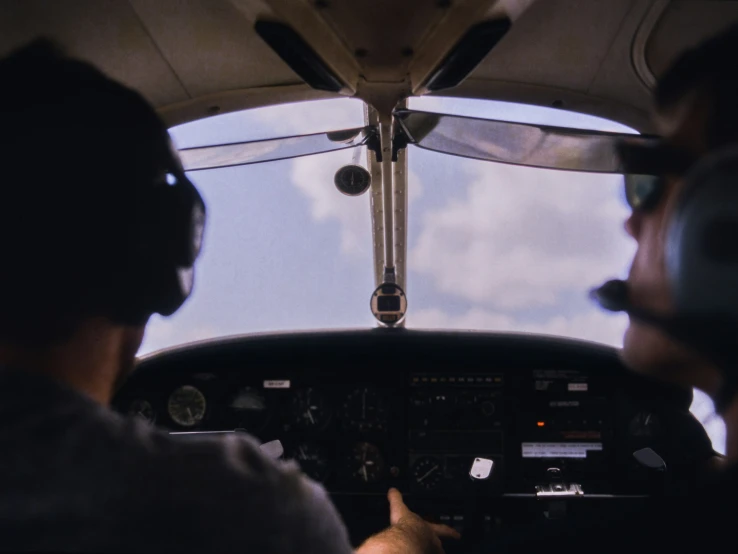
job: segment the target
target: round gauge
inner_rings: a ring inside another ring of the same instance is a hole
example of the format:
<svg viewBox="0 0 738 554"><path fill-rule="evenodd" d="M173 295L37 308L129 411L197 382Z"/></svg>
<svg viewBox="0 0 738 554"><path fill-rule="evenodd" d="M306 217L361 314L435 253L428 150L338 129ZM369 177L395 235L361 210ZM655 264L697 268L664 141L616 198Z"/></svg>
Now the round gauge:
<svg viewBox="0 0 738 554"><path fill-rule="evenodd" d="M399 285L392 283L383 283L373 293L370 300L370 310L377 320L383 325L390 327L399 324L404 319L408 305L407 298L403 290Z"/></svg>
<svg viewBox="0 0 738 554"><path fill-rule="evenodd" d="M207 403L205 397L201 391L195 387L190 385L186 385L178 388L170 395L167 406L169 415L174 422L183 427L190 427L194 426L202 421L206 411Z"/></svg>
<svg viewBox="0 0 738 554"><path fill-rule="evenodd" d="M364 167L357 165L347 165L340 168L336 173L334 179L334 183L337 189L342 193L349 196L358 196L366 192L369 188L371 181L371 175Z"/></svg>
<svg viewBox="0 0 738 554"><path fill-rule="evenodd" d="M331 416L330 410L323 396L313 388L306 388L308 389L297 390L292 400L291 409L291 422L297 427L304 429L321 429L326 426Z"/></svg>
<svg viewBox="0 0 738 554"><path fill-rule="evenodd" d="M239 390L230 403L230 408L236 412L239 420L238 424L243 427L252 432L262 430L268 421L270 413L268 404L266 398L258 389L247 387Z"/></svg>
<svg viewBox="0 0 738 554"><path fill-rule="evenodd" d="M314 480L320 482L325 482L328 476L330 471L327 459L323 450L312 443L300 443L292 449L292 456L297 462L304 473Z"/></svg>
<svg viewBox="0 0 738 554"><path fill-rule="evenodd" d="M355 444L349 456L348 463L348 468L353 479L366 483L373 483L378 481L384 476L385 470L385 465L384 460L378 447L370 443L364 442Z"/></svg>
<svg viewBox="0 0 738 554"><path fill-rule="evenodd" d="M131 402L128 410L128 414L134 416L139 417L150 423L155 423L156 415L151 403L143 399L136 399Z"/></svg>
<svg viewBox="0 0 738 554"><path fill-rule="evenodd" d="M431 490L437 487L443 479L444 475L442 462L438 459L433 457L425 456L416 460L411 469L411 473L414 483L419 487L427 490Z"/></svg>
<svg viewBox="0 0 738 554"><path fill-rule="evenodd" d="M387 420L386 401L376 389L365 387L353 390L347 397L343 407L344 423L348 428L363 431L370 431L383 430L386 426Z"/></svg>
<svg viewBox="0 0 738 554"><path fill-rule="evenodd" d="M655 415L649 412L644 411L636 414L630 422L629 425L629 433L631 437L642 439L647 439L655 437L659 432L661 427L659 418Z"/></svg>

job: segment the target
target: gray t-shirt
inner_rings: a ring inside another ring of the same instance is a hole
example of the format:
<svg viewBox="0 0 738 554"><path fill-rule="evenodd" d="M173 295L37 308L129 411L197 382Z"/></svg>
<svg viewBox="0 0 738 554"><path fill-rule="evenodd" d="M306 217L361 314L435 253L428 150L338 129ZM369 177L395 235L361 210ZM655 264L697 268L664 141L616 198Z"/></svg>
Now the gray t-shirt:
<svg viewBox="0 0 738 554"><path fill-rule="evenodd" d="M301 475L296 466L267 459L252 439L234 436L185 441L174 439L138 420L123 417L58 382L39 375L0 369L0 550L126 552L236 552L273 554L342 554L352 552L345 528L323 488Z"/></svg>

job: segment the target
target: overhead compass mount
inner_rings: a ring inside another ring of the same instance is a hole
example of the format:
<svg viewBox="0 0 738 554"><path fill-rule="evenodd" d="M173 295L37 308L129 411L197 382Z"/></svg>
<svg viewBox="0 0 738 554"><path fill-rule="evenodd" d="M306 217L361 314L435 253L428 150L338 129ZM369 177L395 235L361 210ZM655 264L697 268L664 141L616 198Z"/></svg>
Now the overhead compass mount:
<svg viewBox="0 0 738 554"><path fill-rule="evenodd" d="M359 196L364 194L369 188L371 184L371 174L363 167L356 164L350 164L339 168L334 177L334 183L339 192L347 196Z"/></svg>

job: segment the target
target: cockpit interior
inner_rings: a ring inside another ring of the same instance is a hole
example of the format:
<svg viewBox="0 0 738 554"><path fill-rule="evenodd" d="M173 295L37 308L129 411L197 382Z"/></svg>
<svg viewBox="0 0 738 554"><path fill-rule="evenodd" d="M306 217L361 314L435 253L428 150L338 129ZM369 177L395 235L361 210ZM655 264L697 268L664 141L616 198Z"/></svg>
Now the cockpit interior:
<svg viewBox="0 0 738 554"><path fill-rule="evenodd" d="M327 489L356 545L388 525L386 490L396 486L416 513L460 530L462 541L445 544L447 553L467 552L499 530L539 520L557 521L647 509L650 499L694 492L723 446L710 408L694 409L700 394L630 372L618 356L626 317L603 314L586 293L613 274L625 272L633 251L623 232L622 175L646 172L636 161L629 167L615 153L618 140L650 145L658 132L649 114L655 81L680 52L738 20L738 2L711 0L263 0L5 0L0 3L0 55L46 35L147 97L168 125L188 177L202 189L214 226L204 237L205 262L196 270L194 294L179 314L152 321L136 368L114 398L114 408L184 441L203 435L244 433L264 444L279 440L281 455ZM535 242L527 231L539 224Z"/></svg>

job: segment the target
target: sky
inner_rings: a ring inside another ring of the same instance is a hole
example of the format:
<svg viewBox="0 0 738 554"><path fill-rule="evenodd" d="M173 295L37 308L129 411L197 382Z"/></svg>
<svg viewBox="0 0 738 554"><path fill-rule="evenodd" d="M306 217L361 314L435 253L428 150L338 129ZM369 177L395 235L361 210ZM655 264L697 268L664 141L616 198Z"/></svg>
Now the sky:
<svg viewBox="0 0 738 554"><path fill-rule="evenodd" d="M603 312L588 300L586 290L610 278L624 276L636 247L622 227L628 213L622 191L622 177L519 167L443 155L409 146L407 328L445 328L546 333L620 346L628 318ZM373 327L368 301L374 288L369 196L347 197L336 191L332 176L343 164L366 162L364 148L282 161L189 173L207 203L208 217L202 254L197 264L195 292L182 309L169 318L153 316L140 354L194 341L237 334L286 330ZM176 146L181 148L319 132L363 126L363 105L359 100L341 99L275 106L213 117L169 129ZM410 101L410 108L493 119L622 132L635 132L618 123L568 111L499 102L442 98L417 98ZM693 411L701 419L711 419L706 427L718 450L725 447L722 420L713 417L711 400L697 391Z"/></svg>

